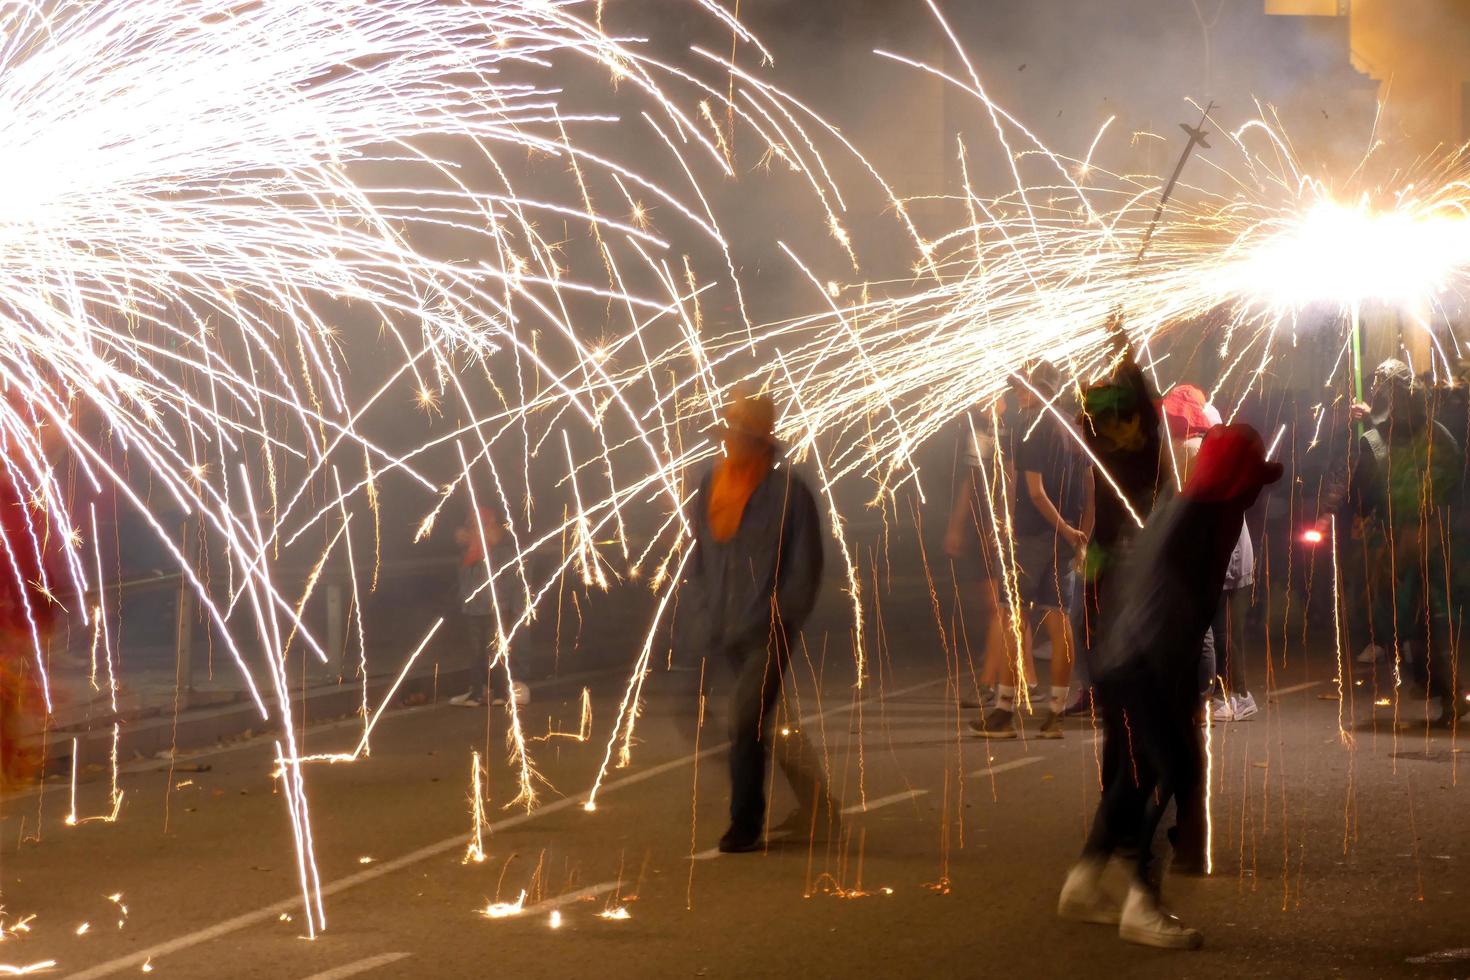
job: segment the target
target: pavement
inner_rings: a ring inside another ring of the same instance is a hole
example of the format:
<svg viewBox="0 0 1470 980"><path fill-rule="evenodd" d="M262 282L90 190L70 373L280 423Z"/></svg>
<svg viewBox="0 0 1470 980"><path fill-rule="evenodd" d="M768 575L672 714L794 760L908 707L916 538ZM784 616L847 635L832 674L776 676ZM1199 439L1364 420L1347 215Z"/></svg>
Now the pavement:
<svg viewBox="0 0 1470 980"><path fill-rule="evenodd" d="M1211 729L1213 875L1167 880L1169 904L1207 937L1201 952L1165 952L1124 945L1110 929L1059 922L1053 914L1058 887L1083 838L1097 794L1099 744L1089 719L1074 720L1061 741L978 742L962 733L968 666L885 655L864 691L851 688L851 663L803 663L800 706L779 720L822 745L846 810L835 840L779 839L757 854L718 856L725 800L720 676L704 727L691 738L691 672L653 672L628 766L610 769L590 813L585 808L623 692L621 676L604 670L539 684L524 719L532 752L542 777L537 808L507 807L517 794L501 709L460 709L441 702L387 711L374 731L369 758L308 768L309 801L327 929L308 940L291 828L268 736L122 767L120 819L110 823L110 775L59 783L5 800L0 822L4 933L0 961L18 967L55 961L48 975L302 978L520 976L886 976L1373 977L1470 975L1470 842L1463 817L1470 795L1464 737L1425 730L1423 707L1405 690L1381 708L1383 677L1348 681L1342 702L1330 662L1295 655L1271 677L1274 693L1256 720ZM486 759L484 861L469 861L472 753ZM348 751L359 739L361 721L351 718L305 731L304 752ZM578 742L583 687L591 702L593 738ZM776 775L771 813L778 822L792 801Z"/></svg>

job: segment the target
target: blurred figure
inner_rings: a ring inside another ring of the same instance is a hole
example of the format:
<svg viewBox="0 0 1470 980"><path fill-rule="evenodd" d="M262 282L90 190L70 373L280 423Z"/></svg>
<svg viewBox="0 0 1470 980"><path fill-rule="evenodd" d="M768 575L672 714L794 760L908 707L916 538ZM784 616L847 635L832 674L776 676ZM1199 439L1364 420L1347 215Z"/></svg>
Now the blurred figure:
<svg viewBox="0 0 1470 980"><path fill-rule="evenodd" d="M1077 421L1089 450L1105 471L1099 474L1097 463L1090 467L1094 487L1091 530L1083 562L1082 656L1087 659L1090 678L1100 635L1100 626L1108 614L1108 595L1113 572L1121 566L1140 528L1137 520L1145 520L1170 481L1169 464L1152 391L1128 344L1120 323L1113 324L1120 360L1109 379L1086 389Z"/></svg>
<svg viewBox="0 0 1470 980"><path fill-rule="evenodd" d="M1448 535L1464 462L1462 450L1447 429L1433 418L1425 389L1404 363L1390 358L1376 369L1368 414L1360 404L1355 414L1362 415L1365 425L1349 458L1324 487L1319 531L1327 534L1330 515L1336 515L1339 530L1356 520L1369 554L1380 549L1390 574L1396 663L1406 646L1427 690L1441 705L1436 724L1451 726L1470 706L1459 693L1453 644Z"/></svg>
<svg viewBox="0 0 1470 980"><path fill-rule="evenodd" d="M766 818L766 776L776 720L775 706L790 667L791 645L816 603L824 562L820 517L812 493L790 465L778 465L774 407L769 398L737 390L724 408L724 455L701 482L687 512L695 543L687 565L681 618L694 624L695 640L708 657L724 656L736 674L729 715L730 823L718 846L723 853L759 850ZM776 757L798 800L798 810L781 826L794 831L817 832L837 820L825 777L794 725Z"/></svg>
<svg viewBox="0 0 1470 980"><path fill-rule="evenodd" d="M452 705L475 707L488 703L495 706L504 705L513 696L518 706L527 705L530 699L530 688L520 680L508 684L508 664L497 670L493 666L498 649L498 632L489 577L495 566L495 550L506 537L506 528L494 507L480 506L477 513L472 509L463 524L454 531L454 540L461 550L459 570L460 611L466 626L471 685L467 691L450 699ZM514 619L513 613L502 598L501 618Z"/></svg>
<svg viewBox="0 0 1470 980"><path fill-rule="evenodd" d="M41 686L38 647L44 651L57 627L62 609L54 594L69 584L60 561L64 535L35 497L17 482L17 474L29 470L18 463L0 469L0 534L7 557L0 575L0 789L16 789L34 782L42 766L41 744L30 736L43 727L46 708ZM6 396L12 409L36 430L36 446L44 456L40 463L54 463L66 447L58 427L33 413L13 391ZM0 450L7 459L20 460L26 455L11 432L0 429Z"/></svg>
<svg viewBox="0 0 1470 980"><path fill-rule="evenodd" d="M1014 618L1012 635L1020 634L1022 658L1029 659L1034 629L1043 627L1051 643L1051 694L1036 735L1042 739L1062 738L1062 719L1072 667L1074 640L1069 612L1074 572L1091 531L1091 472L1080 465L1079 434L1048 403L1057 397L1061 378L1055 366L1043 364L1032 370L1028 383L1016 386L1019 410L1007 450L1017 477L1012 514L1012 549L1015 560L1015 594L999 597ZM987 673L1001 673L993 707L969 726L972 734L989 739L1013 739L1019 736L1015 722L1016 658L1005 655L1002 644L987 648Z"/></svg>
<svg viewBox="0 0 1470 980"><path fill-rule="evenodd" d="M1200 671L1200 694L1210 697L1210 719L1219 722L1247 721L1260 711L1249 689L1243 646L1245 614L1254 580L1254 550L1248 527L1243 523L1226 571L1221 601L1204 639ZM1212 427L1222 423L1221 415L1202 390L1194 385L1184 384L1174 386L1159 403L1171 438L1172 461L1180 486L1189 480L1204 434ZM1202 871L1203 826L1190 836L1198 837L1198 863Z"/></svg>
<svg viewBox="0 0 1470 980"><path fill-rule="evenodd" d="M1364 435L1374 429L1382 438L1390 411L1390 378L1411 381L1412 375L1406 363L1390 357L1376 367L1366 401L1353 401L1349 408L1348 423L1356 434L1349 438L1347 451L1330 471L1324 491L1338 517L1337 544L1344 593L1349 596L1344 613L1350 650L1358 651L1357 663L1370 665L1388 659L1389 653L1384 644L1392 645L1393 605L1383 597L1393 588L1384 572L1389 560L1385 552L1385 537L1375 515L1359 513L1349 502L1349 478ZM1327 535L1327 521L1320 521L1316 530Z"/></svg>
<svg viewBox="0 0 1470 980"><path fill-rule="evenodd" d="M1245 514L1263 488L1281 478L1282 466L1267 461L1260 435L1248 425L1215 426L1204 437L1193 471L1179 494L1155 511L1116 575L1093 677L1104 706L1105 770L1110 772L1082 857L1069 874L1059 897L1058 914L1063 918L1118 926L1122 940L1163 948L1198 948L1203 937L1163 910L1151 842L1170 799L1182 808L1195 798L1202 775L1198 745L1198 668L1202 640L1220 600L1226 570ZM1138 848L1133 880L1121 911L1100 886L1107 860L1123 844Z"/></svg>
<svg viewBox="0 0 1470 980"><path fill-rule="evenodd" d="M1004 576L997 544L1001 532L997 525L997 516L1003 522L1012 510L1010 502L1017 480L1009 454L998 454L999 406L994 414L984 408L966 413L959 439L959 474L944 541L945 553L952 559L963 602L972 602L984 618L981 685L996 685L1004 656L1006 624L1002 611L1000 595ZM981 708L981 699L960 698L961 708Z"/></svg>

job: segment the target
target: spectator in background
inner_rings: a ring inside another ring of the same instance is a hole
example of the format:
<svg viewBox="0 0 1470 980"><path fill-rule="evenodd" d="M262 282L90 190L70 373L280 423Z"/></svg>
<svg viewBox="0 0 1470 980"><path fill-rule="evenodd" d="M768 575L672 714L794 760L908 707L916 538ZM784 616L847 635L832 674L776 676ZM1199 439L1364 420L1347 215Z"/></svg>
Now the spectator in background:
<svg viewBox="0 0 1470 980"><path fill-rule="evenodd" d="M499 632L490 578L495 569L496 548L504 541L506 530L498 512L492 507L482 505L477 510L471 509L464 523L454 531L454 540L461 550L459 573L460 612L466 626L471 685L467 691L450 699L450 704L474 707L488 703L497 706L504 705L513 696L518 706L527 705L530 699L530 688L521 681L510 682L509 654L498 660ZM509 607L501 605L501 619L514 619Z"/></svg>
<svg viewBox="0 0 1470 980"><path fill-rule="evenodd" d="M1043 363L1032 370L1026 383L1017 386L1019 413L1009 441L1009 453L1016 475L1011 544L1016 564L1016 586L1014 598L1015 633L1020 635L1023 656L1029 655L1034 628L1044 628L1051 643L1051 695L1037 730L1037 738L1062 738L1062 714L1066 701L1073 656L1074 640L1069 612L1074 567L1090 535L1090 473L1080 465L1079 435L1061 413L1049 404L1059 393L1061 375L1053 365ZM994 706L969 727L975 736L992 739L1013 739L1019 736L1015 722L1016 666L1013 658L1005 657ZM987 650L990 656L1003 656L1003 647Z"/></svg>
<svg viewBox="0 0 1470 980"><path fill-rule="evenodd" d="M1395 656L1409 646L1416 671L1439 704L1438 724L1451 727L1470 707L1460 695L1454 653L1447 536L1464 463L1464 453L1448 430L1434 419L1424 387L1403 362L1390 359L1380 364L1374 375L1373 405L1378 407L1357 439L1355 449L1324 490L1318 531L1326 535L1333 514L1339 529L1356 520L1366 536L1381 538L1393 577L1392 590Z"/></svg>
<svg viewBox="0 0 1470 980"><path fill-rule="evenodd" d="M965 413L959 441L960 471L944 539L945 552L953 561L962 602L972 602L984 618L981 685L996 685L1004 667L1007 626L1001 603L1004 573L997 544L1012 511L1011 500L1015 494L1016 474L1009 454L998 454L999 404ZM981 699L960 698L961 708L981 708Z"/></svg>
<svg viewBox="0 0 1470 980"><path fill-rule="evenodd" d="M1213 721L1245 721L1258 713L1258 707L1248 688L1243 646L1244 619L1253 583L1254 551L1248 527L1242 522L1240 534L1226 570L1221 602L1205 635L1201 660L1200 687L1202 695L1219 695L1210 704L1210 714ZM1160 402L1160 410L1166 422L1171 441L1172 462L1180 486L1188 481L1204 435L1209 428L1222 423L1220 414L1200 388L1182 383L1173 387Z"/></svg>
<svg viewBox="0 0 1470 980"><path fill-rule="evenodd" d="M55 462L67 446L58 427L30 405L17 389L4 394L15 430L0 427L0 450L10 462L0 472L0 534L8 561L0 576L0 789L18 789L35 781L42 765L41 742L32 738L33 729L44 729L47 707L40 682L40 658L60 622L64 609L56 596L69 585L63 557L64 531L57 518L41 501L53 499L24 484L37 470Z"/></svg>

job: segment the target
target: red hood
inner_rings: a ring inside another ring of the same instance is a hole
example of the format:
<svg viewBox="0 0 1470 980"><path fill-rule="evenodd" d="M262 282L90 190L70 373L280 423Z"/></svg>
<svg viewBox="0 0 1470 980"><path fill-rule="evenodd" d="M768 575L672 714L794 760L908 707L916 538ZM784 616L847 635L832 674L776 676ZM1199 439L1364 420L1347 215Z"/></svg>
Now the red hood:
<svg viewBox="0 0 1470 980"><path fill-rule="evenodd" d="M1199 436L1208 431L1212 423L1206 408L1207 401L1205 393L1194 385L1182 384L1174 387L1158 402L1158 407L1167 423L1171 439L1182 440Z"/></svg>
<svg viewBox="0 0 1470 980"><path fill-rule="evenodd" d="M1281 464L1266 460L1264 442L1256 430L1247 424L1216 425L1206 432L1192 472L1182 491L1183 498L1202 502L1221 502L1249 496L1253 498L1265 486L1278 481L1283 471Z"/></svg>

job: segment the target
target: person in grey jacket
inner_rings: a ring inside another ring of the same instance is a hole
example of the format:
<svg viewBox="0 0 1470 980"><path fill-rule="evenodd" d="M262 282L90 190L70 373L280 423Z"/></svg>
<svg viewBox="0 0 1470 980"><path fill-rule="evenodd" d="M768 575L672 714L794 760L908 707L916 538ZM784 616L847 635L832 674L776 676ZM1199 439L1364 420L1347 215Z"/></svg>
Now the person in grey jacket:
<svg viewBox="0 0 1470 980"><path fill-rule="evenodd" d="M681 596L681 621L690 625L686 636L706 657L727 659L736 674L729 715L730 825L718 844L727 853L760 849L766 818L765 780L776 720L775 704L790 666L791 645L815 604L823 575L822 529L815 498L799 475L780 459L774 432L774 407L768 398L738 392L724 407L724 455L704 477L690 503L687 516L694 540ZM777 758L798 799L799 809L787 823L793 831L813 831L834 816L826 781L794 726Z"/></svg>

